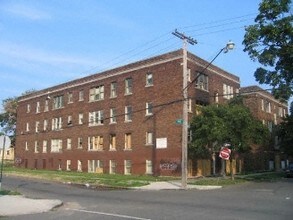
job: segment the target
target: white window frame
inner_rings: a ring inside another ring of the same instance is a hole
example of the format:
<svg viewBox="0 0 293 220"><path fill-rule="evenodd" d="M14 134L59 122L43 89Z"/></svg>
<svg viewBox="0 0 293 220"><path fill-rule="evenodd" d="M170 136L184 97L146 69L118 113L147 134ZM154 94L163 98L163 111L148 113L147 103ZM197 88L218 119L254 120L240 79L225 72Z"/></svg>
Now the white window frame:
<svg viewBox="0 0 293 220"><path fill-rule="evenodd" d="M148 87L149 86L153 86L153 73L152 72L148 72L146 75L146 86Z"/></svg>
<svg viewBox="0 0 293 220"><path fill-rule="evenodd" d="M77 160L77 170L78 172L82 172L82 161L81 160Z"/></svg>
<svg viewBox="0 0 293 220"><path fill-rule="evenodd" d="M30 113L31 109L31 105L29 104L27 104L27 113Z"/></svg>
<svg viewBox="0 0 293 220"><path fill-rule="evenodd" d="M80 90L79 93L79 101L83 101L84 99L84 90Z"/></svg>
<svg viewBox="0 0 293 220"><path fill-rule="evenodd" d="M71 160L66 160L66 169L67 171L71 171Z"/></svg>
<svg viewBox="0 0 293 220"><path fill-rule="evenodd" d="M49 100L46 99L45 101L44 112L50 111L49 110Z"/></svg>
<svg viewBox="0 0 293 220"><path fill-rule="evenodd" d="M59 95L61 96L55 96L53 99L53 109L59 109L64 107L64 95Z"/></svg>
<svg viewBox="0 0 293 220"><path fill-rule="evenodd" d="M111 151L115 151L116 150L117 142L117 138L116 134L110 134L109 137L109 150Z"/></svg>
<svg viewBox="0 0 293 220"><path fill-rule="evenodd" d="M154 115L153 114L153 106L152 102L147 102L146 105L146 116Z"/></svg>
<svg viewBox="0 0 293 220"><path fill-rule="evenodd" d="M39 153L39 142L37 141L35 141L34 152L35 153Z"/></svg>
<svg viewBox="0 0 293 220"><path fill-rule="evenodd" d="M72 149L72 139L71 138L67 138L67 149Z"/></svg>
<svg viewBox="0 0 293 220"><path fill-rule="evenodd" d="M57 153L62 152L62 140L60 139L51 139L51 152L53 153Z"/></svg>
<svg viewBox="0 0 293 220"><path fill-rule="evenodd" d="M94 136L88 137L88 151L103 151L104 149L104 140L103 136L99 135L98 136Z"/></svg>
<svg viewBox="0 0 293 220"><path fill-rule="evenodd" d="M116 174L116 168L117 164L115 160L109 160L109 174Z"/></svg>
<svg viewBox="0 0 293 220"><path fill-rule="evenodd" d="M89 96L89 100L90 102L95 101L104 100L104 85L101 85L90 89Z"/></svg>
<svg viewBox="0 0 293 220"><path fill-rule="evenodd" d="M124 150L131 150L132 148L132 134L130 133L126 133L125 136L124 146Z"/></svg>
<svg viewBox="0 0 293 220"><path fill-rule="evenodd" d="M62 117L56 117L58 118L53 118L52 121L52 130L61 130L62 128Z"/></svg>
<svg viewBox="0 0 293 220"><path fill-rule="evenodd" d="M110 111L110 122L111 124L116 123L117 123L116 112L116 108L111 108Z"/></svg>
<svg viewBox="0 0 293 220"><path fill-rule="evenodd" d="M100 111L90 112L89 113L89 126L93 126L102 125L104 124L104 111L102 110L98 110Z"/></svg>
<svg viewBox="0 0 293 220"><path fill-rule="evenodd" d="M68 102L68 104L73 103L73 93L72 92L68 92L67 96L68 95L67 99L68 98L67 102L68 100L67 104Z"/></svg>
<svg viewBox="0 0 293 220"><path fill-rule="evenodd" d="M132 120L132 106L125 106L125 122L131 122Z"/></svg>
<svg viewBox="0 0 293 220"><path fill-rule="evenodd" d="M150 160L146 160L146 174L153 174L153 170L152 161Z"/></svg>
<svg viewBox="0 0 293 220"><path fill-rule="evenodd" d="M201 73L197 73L197 77L198 77L195 83L195 87L202 90L207 91L209 90L209 82L208 75L203 74Z"/></svg>
<svg viewBox="0 0 293 220"><path fill-rule="evenodd" d="M151 132L146 132L146 145L153 145L153 133Z"/></svg>
<svg viewBox="0 0 293 220"><path fill-rule="evenodd" d="M83 117L84 119L83 115L84 117L83 113L79 113L78 119L78 123L79 125L83 124Z"/></svg>
<svg viewBox="0 0 293 220"><path fill-rule="evenodd" d="M38 121L36 121L35 126L35 132L38 133L39 132L40 122Z"/></svg>
<svg viewBox="0 0 293 220"><path fill-rule="evenodd" d="M110 86L110 98L116 98L117 96L117 82L115 81L116 82L112 82Z"/></svg>
<svg viewBox="0 0 293 220"><path fill-rule="evenodd" d="M36 104L36 113L40 113L40 103L39 100Z"/></svg>
<svg viewBox="0 0 293 220"><path fill-rule="evenodd" d="M29 132L30 131L30 127L28 121L26 124L26 132Z"/></svg>
<svg viewBox="0 0 293 220"><path fill-rule="evenodd" d="M47 153L47 148L48 144L47 140L43 140L43 144L42 151L43 153Z"/></svg>
<svg viewBox="0 0 293 220"><path fill-rule="evenodd" d="M83 138L82 137L78 137L78 141L77 146L78 149L82 149L83 147Z"/></svg>
<svg viewBox="0 0 293 220"><path fill-rule="evenodd" d="M133 82L132 78L129 78L125 79L125 95L129 95L132 94L133 90Z"/></svg>
<svg viewBox="0 0 293 220"><path fill-rule="evenodd" d="M131 160L124 160L124 174L127 175L131 175L131 173L132 165Z"/></svg>
<svg viewBox="0 0 293 220"><path fill-rule="evenodd" d="M104 173L104 164L102 160L88 160L88 172L91 173Z"/></svg>

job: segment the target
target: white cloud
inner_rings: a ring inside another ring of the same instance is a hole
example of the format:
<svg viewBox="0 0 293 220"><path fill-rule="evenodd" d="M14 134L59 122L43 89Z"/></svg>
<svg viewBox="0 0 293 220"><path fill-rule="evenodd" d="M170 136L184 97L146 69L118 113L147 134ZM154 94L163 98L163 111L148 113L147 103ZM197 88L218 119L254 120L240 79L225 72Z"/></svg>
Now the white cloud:
<svg viewBox="0 0 293 220"><path fill-rule="evenodd" d="M13 4L9 4L3 5L1 6L1 10L5 11L13 15L24 18L32 20L46 20L51 19L51 15L47 13L47 12L40 9L35 8L30 6L14 3L16 4L11 3Z"/></svg>

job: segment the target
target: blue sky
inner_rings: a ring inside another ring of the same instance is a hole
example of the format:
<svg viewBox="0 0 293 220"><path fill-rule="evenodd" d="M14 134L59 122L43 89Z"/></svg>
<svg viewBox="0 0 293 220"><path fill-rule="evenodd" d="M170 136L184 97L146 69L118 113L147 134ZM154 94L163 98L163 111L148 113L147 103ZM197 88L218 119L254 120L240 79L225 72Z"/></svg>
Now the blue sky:
<svg viewBox="0 0 293 220"><path fill-rule="evenodd" d="M207 0L203 1L179 0L54 0L48 1L34 0L0 0L0 78L1 82L0 93L0 100L16 96L30 89L42 89L128 63L182 48L182 42L170 33L176 29L197 40L199 44L187 46L189 51L210 62L218 52L231 39L236 45L235 50L226 54L222 54L215 60L214 64L240 77L242 86L257 85L253 75L258 63L254 63L243 50L242 42L244 34L244 27L253 23L254 19L258 12L259 0L247 0L243 1L227 0Z"/></svg>

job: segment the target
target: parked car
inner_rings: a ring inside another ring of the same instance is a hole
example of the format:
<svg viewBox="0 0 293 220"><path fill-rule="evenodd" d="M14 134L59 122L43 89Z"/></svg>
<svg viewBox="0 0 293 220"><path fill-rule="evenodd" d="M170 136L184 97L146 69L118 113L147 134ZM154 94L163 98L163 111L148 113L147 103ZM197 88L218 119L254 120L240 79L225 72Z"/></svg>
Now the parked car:
<svg viewBox="0 0 293 220"><path fill-rule="evenodd" d="M286 172L286 177L293 177L293 163L290 163L285 172Z"/></svg>

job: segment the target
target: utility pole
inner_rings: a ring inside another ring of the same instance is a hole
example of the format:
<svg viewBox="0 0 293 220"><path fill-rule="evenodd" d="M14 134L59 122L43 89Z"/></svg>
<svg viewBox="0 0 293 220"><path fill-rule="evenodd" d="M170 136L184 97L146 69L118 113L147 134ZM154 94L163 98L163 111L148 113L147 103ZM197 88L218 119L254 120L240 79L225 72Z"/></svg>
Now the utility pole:
<svg viewBox="0 0 293 220"><path fill-rule="evenodd" d="M183 121L182 128L182 159L181 164L182 170L181 177L182 181L181 185L182 189L187 189L187 181L188 171L187 167L188 163L188 110L188 88L187 90L188 84L188 78L187 73L188 75L187 62L187 43L191 44L192 45L197 44L197 41L190 37L185 36L184 34L177 31L177 28L172 34L179 38L183 40L183 91L182 89L183 95L183 113L182 117Z"/></svg>

